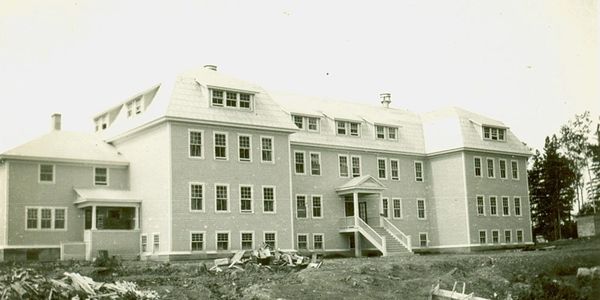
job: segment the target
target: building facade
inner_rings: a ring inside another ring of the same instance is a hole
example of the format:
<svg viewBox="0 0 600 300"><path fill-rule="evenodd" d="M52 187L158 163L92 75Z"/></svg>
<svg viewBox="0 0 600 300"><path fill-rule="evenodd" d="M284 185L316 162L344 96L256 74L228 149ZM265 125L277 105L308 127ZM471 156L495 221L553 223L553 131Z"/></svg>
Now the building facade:
<svg viewBox="0 0 600 300"><path fill-rule="evenodd" d="M526 167L529 151L503 123L457 108L450 108L419 115L390 106L390 94L382 94L382 105L370 106L292 95L271 93L256 85L223 74L211 66L186 72L137 94L94 117L95 133L73 133L60 130L60 115L54 115L50 133L0 155L0 260L94 258L100 249L121 257L160 260L196 259L229 256L232 251L254 249L264 243L276 249L350 255L388 255L427 251L466 251L503 247L518 247L532 242Z"/></svg>

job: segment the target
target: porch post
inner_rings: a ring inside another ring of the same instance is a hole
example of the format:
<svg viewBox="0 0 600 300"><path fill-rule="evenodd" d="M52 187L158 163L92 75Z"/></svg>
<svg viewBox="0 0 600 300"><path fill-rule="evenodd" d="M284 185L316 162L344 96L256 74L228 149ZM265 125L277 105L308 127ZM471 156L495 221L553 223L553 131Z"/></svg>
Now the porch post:
<svg viewBox="0 0 600 300"><path fill-rule="evenodd" d="M382 194L380 191L378 194L378 200L379 212L379 216L378 221L379 219L379 226L381 227L385 225L383 225L383 221L382 219L384 218L383 215L384 214L383 209L382 198Z"/></svg>
<svg viewBox="0 0 600 300"><path fill-rule="evenodd" d="M354 191L353 196L354 217L354 221L355 227L358 227L359 210L358 201L358 193ZM361 235L359 231L354 232L355 248L355 257L360 257L361 255L361 242L360 244L361 239Z"/></svg>
<svg viewBox="0 0 600 300"><path fill-rule="evenodd" d="M96 225L96 205L93 205L92 208L92 214L91 230L97 230Z"/></svg>
<svg viewBox="0 0 600 300"><path fill-rule="evenodd" d="M135 206L135 217L134 230L139 230L139 206Z"/></svg>
<svg viewBox="0 0 600 300"><path fill-rule="evenodd" d="M359 211L358 200L358 193L354 191L353 196L354 218L354 222L355 226L358 226Z"/></svg>

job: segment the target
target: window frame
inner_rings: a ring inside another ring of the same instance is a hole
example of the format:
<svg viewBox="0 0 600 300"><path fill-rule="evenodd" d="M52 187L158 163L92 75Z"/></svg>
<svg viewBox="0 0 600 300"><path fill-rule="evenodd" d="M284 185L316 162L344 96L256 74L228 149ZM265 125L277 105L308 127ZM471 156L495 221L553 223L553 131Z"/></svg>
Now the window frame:
<svg viewBox="0 0 600 300"><path fill-rule="evenodd" d="M94 186L109 187L110 185L110 168L106 167L93 167L93 184ZM106 171L106 177L105 182L103 185L101 181L100 184L97 180L97 170L100 169L105 169Z"/></svg>
<svg viewBox="0 0 600 300"><path fill-rule="evenodd" d="M322 171L321 154L320 152L309 152L310 168L310 175L313 176L320 176L322 175ZM313 155L316 155L317 157L318 174L315 174L314 171L315 171L313 167Z"/></svg>
<svg viewBox="0 0 600 300"><path fill-rule="evenodd" d="M306 121L307 127L306 125L306 130L310 132L319 132L320 130L320 118L318 117L306 117ZM315 120L316 129L311 129L311 120Z"/></svg>
<svg viewBox="0 0 600 300"><path fill-rule="evenodd" d="M519 168L519 164L518 160L511 160L511 179L514 180L520 180ZM516 164L516 168L515 168L514 167L513 163ZM516 169L516 173L515 173L515 169ZM516 174L516 178L514 175Z"/></svg>
<svg viewBox="0 0 600 300"><path fill-rule="evenodd" d="M239 208L239 212L243 214L250 214L254 213L254 189L252 184L239 184L238 188ZM242 188L250 188L250 199L242 199ZM250 210L243 210L242 207L242 201L245 200L249 200L250 202Z"/></svg>
<svg viewBox="0 0 600 300"><path fill-rule="evenodd" d="M403 211L402 198L391 198L391 203L392 203L391 207L392 211L392 219L403 219ZM397 208L399 212L399 216L396 216L396 212ZM398 209L396 206L396 201L398 201L399 205Z"/></svg>
<svg viewBox="0 0 600 300"><path fill-rule="evenodd" d="M160 250L160 233L156 232L152 233L152 245L153 245L152 249L152 253L154 253Z"/></svg>
<svg viewBox="0 0 600 300"><path fill-rule="evenodd" d="M387 180L388 178L388 172L387 163L387 159L382 157L378 157L377 159L376 157L377 165L377 173L378 179ZM383 161L383 170L381 167L380 162ZM382 170L384 175L385 176L381 177L381 174Z"/></svg>
<svg viewBox="0 0 600 300"><path fill-rule="evenodd" d="M419 232L419 248L425 248L429 247L430 242L428 234L428 232ZM425 237L425 246L422 245L422 241L423 241L421 238L423 234Z"/></svg>
<svg viewBox="0 0 600 300"><path fill-rule="evenodd" d="M522 203L521 196L513 196L513 208L514 216L520 217L521 215L522 217ZM517 207L518 209L518 214L517 211ZM515 204L519 203L518 204L518 205ZM517 201L518 199L518 203Z"/></svg>
<svg viewBox="0 0 600 300"><path fill-rule="evenodd" d="M476 198L475 204L476 202L476 212L478 216L486 216L485 197L484 195L476 195L475 200ZM479 200L480 199L482 200L481 207L482 212L480 213L479 207L480 209Z"/></svg>
<svg viewBox="0 0 600 300"><path fill-rule="evenodd" d="M294 174L297 175L306 175L306 152L304 151L299 150L295 150L293 151L294 157ZM303 159L302 164L302 172L298 172L298 159L297 154L302 154Z"/></svg>
<svg viewBox="0 0 600 300"><path fill-rule="evenodd" d="M255 236L255 232L253 231L242 230L239 232L240 236L239 234L240 240L239 238L240 243L239 245L241 250L251 250L255 249L256 242ZM245 234L250 234L252 238L251 241L251 245L249 249L244 248L244 242L245 242L243 238Z"/></svg>
<svg viewBox="0 0 600 300"><path fill-rule="evenodd" d="M321 195L311 195L310 199L311 199L310 205L311 207L311 218L316 219L323 219L324 215L323 206L323 196ZM319 200L319 210L320 214L319 216L315 216L314 211L315 213L315 208L314 204L315 198L318 198Z"/></svg>
<svg viewBox="0 0 600 300"><path fill-rule="evenodd" d="M41 163L39 164L38 165L38 174L37 179L38 177L38 183L43 184L55 184L56 180L56 166L55 164ZM48 181L49 180L42 180L42 166L51 166L52 168L52 180Z"/></svg>
<svg viewBox="0 0 600 300"><path fill-rule="evenodd" d="M296 238L296 246L298 250L304 250L308 251L309 249L309 234L305 233L297 233ZM301 248L300 245L300 239L299 239L302 235L305 239L304 244L305 242L305 248Z"/></svg>
<svg viewBox="0 0 600 300"><path fill-rule="evenodd" d="M228 136L228 132L217 131L213 131L213 147L214 159L218 161L228 161L229 159L229 147ZM218 135L224 135L225 137L225 145L217 145L216 140L217 142L216 136ZM225 149L225 156L223 157L217 157L217 147L224 147Z"/></svg>
<svg viewBox="0 0 600 300"><path fill-rule="evenodd" d="M500 244L500 230L498 229L495 229L491 230L491 244ZM494 241L494 234L495 232L497 234L496 239L497 237L497 241Z"/></svg>
<svg viewBox="0 0 600 300"><path fill-rule="evenodd" d="M238 161L246 163L251 163L253 154L252 151L252 135L250 134L246 134L238 133L237 137L238 145ZM248 142L249 144L247 148L248 152L248 158L242 158L241 155L241 150L242 150L240 137L241 139L242 137L246 137L248 138Z"/></svg>
<svg viewBox="0 0 600 300"><path fill-rule="evenodd" d="M507 160L505 159L499 159L499 171L500 179L506 180L507 178L508 180L508 169ZM502 165L502 164L504 161L504 177L502 173L503 172Z"/></svg>
<svg viewBox="0 0 600 300"><path fill-rule="evenodd" d="M505 229L504 232L504 244L509 244L513 243L512 238L512 230L510 229ZM506 234L507 232L509 233L508 235Z"/></svg>
<svg viewBox="0 0 600 300"><path fill-rule="evenodd" d="M350 169L350 155L346 154L338 154L338 176L341 178L349 178L351 174ZM345 172L346 174L344 177L342 174L342 168L341 159L343 156L346 160L346 168Z"/></svg>
<svg viewBox="0 0 600 300"><path fill-rule="evenodd" d="M303 116L292 114L292 120L294 124L295 124L297 128L301 130L305 130L306 128L304 123L305 119ZM299 118L299 124L298 124L297 122Z"/></svg>
<svg viewBox="0 0 600 300"><path fill-rule="evenodd" d="M524 230L522 229L516 229L515 232L515 243L524 243L525 239L524 234ZM520 236L519 238L519 234L520 232Z"/></svg>
<svg viewBox="0 0 600 300"><path fill-rule="evenodd" d="M361 160L362 160L360 155L350 155L350 169L352 178L359 177L361 176L362 172L362 165ZM354 169L354 158L358 158L358 174L355 174Z"/></svg>
<svg viewBox="0 0 600 300"><path fill-rule="evenodd" d="M488 244L487 234L487 230L479 230L478 233L478 238L479 244L484 245ZM484 242L482 244L482 235L481 235L483 232L483 238Z"/></svg>
<svg viewBox="0 0 600 300"><path fill-rule="evenodd" d="M491 179L495 179L496 178L495 173L496 169L495 168L495 159L493 158L488 158L490 157L486 158L486 170L487 178ZM490 167L490 161L492 162L491 166L491 170ZM490 171L492 172L492 176L490 176Z"/></svg>
<svg viewBox="0 0 600 300"><path fill-rule="evenodd" d="M483 139L485 140L501 142L506 142L507 133L507 129L505 128L498 127L494 126L482 125Z"/></svg>
<svg viewBox="0 0 600 300"><path fill-rule="evenodd" d="M424 182L424 165L422 161L414 161L414 168L415 182ZM420 165L421 171L421 176L417 176L417 165Z"/></svg>
<svg viewBox="0 0 600 300"><path fill-rule="evenodd" d="M499 216L498 205L498 197L494 195L490 195L489 197L488 195L490 211L490 216ZM492 210L493 207L495 210L495 214ZM494 201L494 205L492 205L492 200Z"/></svg>
<svg viewBox="0 0 600 300"><path fill-rule="evenodd" d="M388 197L382 197L381 200L382 217L387 218L389 217L389 213L390 205L389 206L390 201Z"/></svg>
<svg viewBox="0 0 600 300"><path fill-rule="evenodd" d="M268 245L267 242L267 234L273 234L274 236L274 244L272 248L272 250L277 250L278 248L278 242L277 231L263 231L263 243Z"/></svg>
<svg viewBox="0 0 600 300"><path fill-rule="evenodd" d="M24 219L24 231L30 231L67 231L68 229L68 207L58 206L25 206L24 209L25 216ZM50 221L50 228L42 228L42 210L51 210ZM64 210L64 228L56 228L56 210ZM28 213L30 209L32 210L36 210L36 227L31 229L28 225L29 217Z"/></svg>
<svg viewBox="0 0 600 300"><path fill-rule="evenodd" d="M417 209L417 219L420 220L427 220L426 201L426 199L424 198L418 198L416 199ZM419 214L420 210L419 207L419 202L422 201L423 205L423 216L422 218Z"/></svg>
<svg viewBox="0 0 600 300"><path fill-rule="evenodd" d="M510 216L510 197L508 196L501 196L501 202L502 212L502 216ZM505 199L506 201L506 207L505 204Z"/></svg>
<svg viewBox="0 0 600 300"><path fill-rule="evenodd" d="M229 89L218 87L209 87L209 105L210 107L231 109L235 109L245 111L254 111L254 98L255 94L253 92ZM214 100L215 99L214 92L216 91L221 93L220 101L222 102L220 104L216 104ZM242 99L242 94L248 95L248 101ZM244 107L240 104L243 102L248 102L248 107ZM227 96L231 94L235 94L235 99L231 99ZM236 103L233 106L228 104L228 101Z"/></svg>
<svg viewBox="0 0 600 300"><path fill-rule="evenodd" d="M215 233L215 251L219 252L220 251L230 251L231 249L231 232L227 230L216 230ZM227 234L227 245L226 249L219 249L219 234Z"/></svg>
<svg viewBox="0 0 600 300"><path fill-rule="evenodd" d="M385 140L386 138L386 127L382 125L376 125L378 124L374 125L375 131L375 138L378 140ZM382 137L379 136L380 132L379 133L379 129L381 129L381 133Z"/></svg>
<svg viewBox="0 0 600 300"><path fill-rule="evenodd" d="M206 231L190 231L189 239L190 243L189 246L190 252L201 252L206 250L206 245L207 241L206 236L207 238ZM194 242L193 236L196 234L200 234L202 235L202 239L201 244L202 242L202 248L199 250L195 250L193 246Z"/></svg>
<svg viewBox="0 0 600 300"><path fill-rule="evenodd" d="M141 234L140 237L140 253L148 253L148 235L146 234Z"/></svg>
<svg viewBox="0 0 600 300"><path fill-rule="evenodd" d="M275 214L277 210L276 209L277 205L276 207L276 186L272 185L262 185L261 188L262 201L263 209L263 213L270 214ZM271 188L273 192L273 211L267 211L266 212L264 202L265 204L265 192L264 194L265 188Z"/></svg>
<svg viewBox="0 0 600 300"><path fill-rule="evenodd" d="M274 142L275 140L273 136L260 136L261 157L261 163L275 164L275 158L274 153L275 155L275 147ZM263 139L269 139L271 144L271 149L265 149L263 142ZM264 155L265 151L270 151L271 160L270 161L264 160Z"/></svg>
<svg viewBox="0 0 600 300"><path fill-rule="evenodd" d="M308 209L307 200L308 198L306 194L296 194L295 197L295 211L296 211L295 215L296 219L308 219ZM305 214L304 217L300 217L299 214L299 209L298 203L299 197L303 197L304 199L304 210Z"/></svg>
<svg viewBox="0 0 600 300"><path fill-rule="evenodd" d="M205 183L201 182L189 182L188 185L188 191L189 207L188 205L189 212L196 213L201 212L205 212L206 187ZM193 198L192 195L192 188L194 185L198 185L202 187L201 204L202 209L192 209Z"/></svg>
<svg viewBox="0 0 600 300"><path fill-rule="evenodd" d="M478 156L474 156L473 161L474 165L474 176L479 178L483 177L482 174L482 168L483 164L482 157ZM479 160L479 169L477 166L477 160ZM479 175L477 175L477 171L479 171Z"/></svg>
<svg viewBox="0 0 600 300"><path fill-rule="evenodd" d="M400 163L399 159L390 159L390 180L396 181L400 181ZM394 161L396 164L396 176L394 176L394 172L393 163Z"/></svg>
<svg viewBox="0 0 600 300"><path fill-rule="evenodd" d="M313 233L312 236L312 250L315 251L324 251L325 249L325 242L324 233ZM321 247L319 248L316 247L317 242L316 241L315 237L316 237L319 236L321 237Z"/></svg>
<svg viewBox="0 0 600 300"><path fill-rule="evenodd" d="M226 183L215 183L214 186L214 200L215 208L214 206L215 213L230 213L231 211L231 195L230 184ZM218 210L218 202L219 200L217 196L219 186L225 186L227 190L226 191L226 197L227 210Z"/></svg>
<svg viewBox="0 0 600 300"><path fill-rule="evenodd" d="M204 147L205 145L204 137L205 139L204 130L194 129L189 128L188 131L188 158L193 159L204 159L205 157ZM192 145L192 133L200 133L200 156L196 156L192 155L192 151L191 147L194 146L199 146L196 144Z"/></svg>

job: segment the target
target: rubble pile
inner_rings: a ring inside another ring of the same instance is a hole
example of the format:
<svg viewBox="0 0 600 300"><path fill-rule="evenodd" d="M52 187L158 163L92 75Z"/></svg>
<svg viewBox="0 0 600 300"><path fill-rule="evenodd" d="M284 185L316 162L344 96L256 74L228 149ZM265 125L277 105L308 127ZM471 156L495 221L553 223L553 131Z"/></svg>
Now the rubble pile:
<svg viewBox="0 0 600 300"><path fill-rule="evenodd" d="M0 300L17 299L59 299L137 299L141 300L152 299L159 299L159 295L155 291L147 290L140 290L134 282L118 281L114 283L95 282L93 279L76 273L64 272L64 277L57 279L48 278L38 274L32 269L15 268L4 274L0 274Z"/></svg>

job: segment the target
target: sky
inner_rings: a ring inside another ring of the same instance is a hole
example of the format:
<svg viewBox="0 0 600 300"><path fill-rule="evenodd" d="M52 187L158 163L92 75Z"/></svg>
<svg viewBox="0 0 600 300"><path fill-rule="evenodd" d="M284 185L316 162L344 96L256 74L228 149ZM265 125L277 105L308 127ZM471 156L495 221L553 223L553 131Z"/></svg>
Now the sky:
<svg viewBox="0 0 600 300"><path fill-rule="evenodd" d="M542 149L545 137L554 133L577 113L590 110L597 121L600 113L599 1L511 1L241 1L54 1L0 0L0 153L49 132L51 113L63 114L63 130L93 131L92 116L178 72L208 64L217 65L220 71L260 85L266 89L378 105L380 92L392 93L392 106L419 113L449 106L457 106L502 121L523 141L533 148Z"/></svg>

